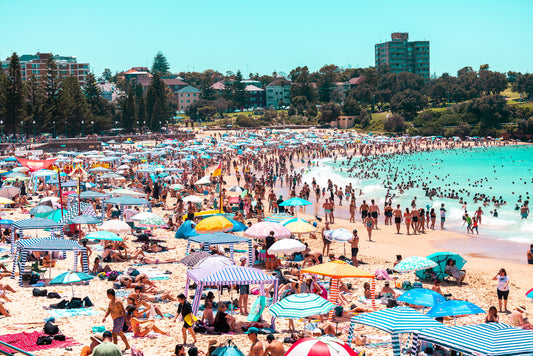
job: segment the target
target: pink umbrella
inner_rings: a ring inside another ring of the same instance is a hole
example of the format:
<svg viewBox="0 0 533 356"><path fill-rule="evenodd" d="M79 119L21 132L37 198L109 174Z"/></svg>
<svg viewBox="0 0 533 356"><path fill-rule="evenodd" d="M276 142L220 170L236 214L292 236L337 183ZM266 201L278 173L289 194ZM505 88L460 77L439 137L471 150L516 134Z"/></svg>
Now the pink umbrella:
<svg viewBox="0 0 533 356"><path fill-rule="evenodd" d="M347 344L333 337L323 336L324 337L312 338L305 338L301 339L292 345L290 349L286 352L285 356L357 356L358 354Z"/></svg>
<svg viewBox="0 0 533 356"><path fill-rule="evenodd" d="M287 238L291 236L291 233L286 227L274 222L263 221L253 225L244 232L244 235L249 238L262 239L266 238L272 230L274 233L274 237L278 239L283 238Z"/></svg>

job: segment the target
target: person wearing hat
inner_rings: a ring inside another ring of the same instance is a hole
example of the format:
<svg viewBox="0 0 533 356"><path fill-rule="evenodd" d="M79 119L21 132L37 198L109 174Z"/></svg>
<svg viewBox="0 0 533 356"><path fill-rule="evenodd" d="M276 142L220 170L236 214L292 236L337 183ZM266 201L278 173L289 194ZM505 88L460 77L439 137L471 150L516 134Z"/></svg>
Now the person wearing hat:
<svg viewBox="0 0 533 356"><path fill-rule="evenodd" d="M101 344L95 347L94 347L92 355L95 356L122 356L122 352L116 344L112 342L113 334L109 331L105 331L103 334L103 340Z"/></svg>
<svg viewBox="0 0 533 356"><path fill-rule="evenodd" d="M207 356L212 356L213 352L218 348L218 343L216 339L210 339L208 342L208 347Z"/></svg>
<svg viewBox="0 0 533 356"><path fill-rule="evenodd" d="M264 352L262 342L258 339L258 335L259 329L255 327L251 327L245 332L252 343L248 356L263 356Z"/></svg>
<svg viewBox="0 0 533 356"><path fill-rule="evenodd" d="M533 325L532 325L528 322L524 320L523 314L525 314L526 310L525 306L519 306L515 308L515 310L511 313L510 318L510 322L512 326L523 329L528 330L529 330L533 329Z"/></svg>
<svg viewBox="0 0 533 356"><path fill-rule="evenodd" d="M264 355L269 356L281 356L285 355L285 350L282 343L276 340L275 339L274 334L268 334L266 338L268 344L265 348L264 351Z"/></svg>
<svg viewBox="0 0 533 356"><path fill-rule="evenodd" d="M390 284L389 281L385 281L384 286L381 291L380 293L380 297L389 299L390 298L395 299L396 295L396 294L392 288L390 288Z"/></svg>

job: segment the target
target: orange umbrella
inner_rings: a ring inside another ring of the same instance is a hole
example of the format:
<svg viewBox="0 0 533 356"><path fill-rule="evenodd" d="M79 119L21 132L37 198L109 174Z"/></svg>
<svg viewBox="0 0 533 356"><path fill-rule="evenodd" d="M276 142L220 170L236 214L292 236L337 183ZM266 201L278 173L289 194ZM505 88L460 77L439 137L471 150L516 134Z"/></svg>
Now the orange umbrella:
<svg viewBox="0 0 533 356"><path fill-rule="evenodd" d="M230 231L233 227L233 225L228 219L221 215L216 215L204 219L197 224L195 228L196 233L201 234L220 232L225 232Z"/></svg>
<svg viewBox="0 0 533 356"><path fill-rule="evenodd" d="M332 278L332 281L329 295L329 299L332 303L336 303L339 295L339 282L341 278L371 278L372 280L371 286L372 306L375 310L376 307L375 302L375 276L372 274L339 260L333 261L314 266L301 270L301 277L306 273L327 276ZM331 311L329 315L330 319L332 319L333 311Z"/></svg>

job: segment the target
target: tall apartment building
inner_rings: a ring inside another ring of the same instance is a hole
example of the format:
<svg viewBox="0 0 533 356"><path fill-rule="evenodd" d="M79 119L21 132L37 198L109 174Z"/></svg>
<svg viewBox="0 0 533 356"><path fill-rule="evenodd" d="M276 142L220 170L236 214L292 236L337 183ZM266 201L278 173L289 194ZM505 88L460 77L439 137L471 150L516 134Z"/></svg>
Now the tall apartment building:
<svg viewBox="0 0 533 356"><path fill-rule="evenodd" d="M278 108L280 103L283 102L283 105L290 105L290 99L291 81L281 76L276 76L272 82L266 86L266 107Z"/></svg>
<svg viewBox="0 0 533 356"><path fill-rule="evenodd" d="M388 65L392 73L410 72L420 76L426 79L430 79L430 58L429 41L409 41L409 37L408 33L391 33L391 41L380 43L375 45L375 63L376 67L384 65Z"/></svg>
<svg viewBox="0 0 533 356"><path fill-rule="evenodd" d="M66 56L54 55L51 53L38 53L34 55L21 55L19 61L20 61L22 78L23 80L27 80L32 74L38 78L46 74L46 66L47 60L51 57L53 57L57 66L58 76L62 77L67 76L76 76L81 85L85 83L87 75L89 72L89 63L77 63L77 57L73 56ZM6 70L9 67L10 61L9 57L4 61L2 61L2 69Z"/></svg>

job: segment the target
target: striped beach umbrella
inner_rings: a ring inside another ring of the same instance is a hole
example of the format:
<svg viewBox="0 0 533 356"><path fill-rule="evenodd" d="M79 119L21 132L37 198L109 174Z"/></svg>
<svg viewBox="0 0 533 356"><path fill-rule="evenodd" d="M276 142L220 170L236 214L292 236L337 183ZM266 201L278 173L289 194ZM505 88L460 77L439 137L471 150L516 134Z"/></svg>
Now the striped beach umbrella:
<svg viewBox="0 0 533 356"><path fill-rule="evenodd" d="M269 216L264 219L266 221L279 223L280 222L294 218L295 217L291 215L286 213L280 213L278 214L274 214Z"/></svg>
<svg viewBox="0 0 533 356"><path fill-rule="evenodd" d="M44 217L50 213L54 210L51 206L47 205L38 205L30 210L29 213L31 215L38 217Z"/></svg>
<svg viewBox="0 0 533 356"><path fill-rule="evenodd" d="M70 219L69 222L71 224L101 224L101 220L91 215L79 215Z"/></svg>
<svg viewBox="0 0 533 356"><path fill-rule="evenodd" d="M294 319L299 319L313 316L326 314L330 311L335 308L334 304L320 296L316 294L308 293L292 294L269 307L270 313L277 318Z"/></svg>
<svg viewBox="0 0 533 356"><path fill-rule="evenodd" d="M235 265L235 262L231 259L225 256L213 255L214 256L209 256L202 260L197 263L194 267L197 268L215 268L223 266L234 265Z"/></svg>
<svg viewBox="0 0 533 356"><path fill-rule="evenodd" d="M304 338L299 340L291 346L291 347L285 354L285 356L357 356L357 353L347 344L335 338L326 336L315 338Z"/></svg>
<svg viewBox="0 0 533 356"><path fill-rule="evenodd" d="M265 239L270 233L272 230L274 233L274 237L278 239L291 237L291 231L284 226L280 224L272 222L267 221L263 221L253 225L244 232L244 234L246 237L258 239Z"/></svg>
<svg viewBox="0 0 533 356"><path fill-rule="evenodd" d="M206 251L197 251L186 256L180 260L180 262L188 267L193 267L197 265L200 262L213 255Z"/></svg>
<svg viewBox="0 0 533 356"><path fill-rule="evenodd" d="M306 221L300 218L292 218L294 219L287 220L283 222L282 221L282 225L286 227L291 233L296 234L302 234L311 233L316 231L316 228L312 225Z"/></svg>
<svg viewBox="0 0 533 356"><path fill-rule="evenodd" d="M393 269L398 272L411 272L428 269L437 266L437 263L425 257L417 256L412 256L403 260L396 265Z"/></svg>

